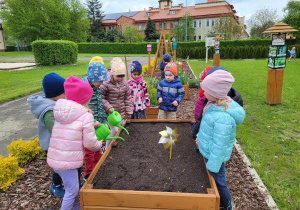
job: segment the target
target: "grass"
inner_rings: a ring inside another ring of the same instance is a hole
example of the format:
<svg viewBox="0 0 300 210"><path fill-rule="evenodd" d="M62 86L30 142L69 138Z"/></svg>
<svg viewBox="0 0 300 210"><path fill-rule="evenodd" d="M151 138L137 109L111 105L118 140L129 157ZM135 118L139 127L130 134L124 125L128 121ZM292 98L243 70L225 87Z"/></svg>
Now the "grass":
<svg viewBox="0 0 300 210"><path fill-rule="evenodd" d="M74 75L80 77L84 76L87 72L87 68L89 61L80 61L73 65L49 66L45 67L39 66L35 69L30 70L10 71L0 71L0 103L14 99L37 91L42 89L42 80L45 75L50 72L55 72L66 78L70 76L70 75ZM105 61L105 66L110 66L109 61Z"/></svg>
<svg viewBox="0 0 300 210"><path fill-rule="evenodd" d="M237 138L246 154L251 160L251 162L271 194L280 209L285 210L300 209L300 118L300 93L299 89L300 79L299 69L300 59L295 62L288 62L284 71L284 77L282 97L282 104L274 106L270 106L265 103L266 95L267 73L267 60L230 61L226 61L221 60L221 64L233 74L236 80L233 86L241 93L244 101L244 106L247 115L243 124L238 126L237 131ZM212 62L206 64L205 61L188 61L197 76L207 66L211 66Z"/></svg>
<svg viewBox="0 0 300 210"><path fill-rule="evenodd" d="M1 59L1 58L12 57L34 57L32 52L22 51L20 52L17 51L13 52L0 52L0 61ZM123 57L126 55L124 54L102 54L94 53L96 54L90 53L78 53L78 57L91 57L95 56L108 57ZM145 54L126 54L127 57L147 57L148 55L147 51L145 49ZM152 57L156 56L154 55L156 54L151 54Z"/></svg>

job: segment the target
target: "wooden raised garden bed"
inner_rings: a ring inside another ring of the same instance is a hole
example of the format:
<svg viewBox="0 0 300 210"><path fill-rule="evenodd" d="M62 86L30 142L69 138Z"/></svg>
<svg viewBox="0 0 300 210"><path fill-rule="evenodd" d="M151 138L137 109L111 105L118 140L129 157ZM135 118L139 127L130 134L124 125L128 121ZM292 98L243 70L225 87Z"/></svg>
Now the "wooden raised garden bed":
<svg viewBox="0 0 300 210"><path fill-rule="evenodd" d="M127 120L125 127L129 130L130 136L126 135L122 130L117 133L127 141L123 142L118 142L117 148L108 147L108 148L81 189L80 192L81 210L93 210L97 209L108 210L136 210L141 209L146 210L163 210L172 209L176 210L191 209L196 210L219 209L220 198L214 180L207 172L204 161L201 155L195 152L195 145L191 135L191 129L192 123L188 120L144 120ZM172 159L169 158L169 149L165 150L162 145L158 143L160 136L159 132L166 129L166 126L179 129L181 143L173 148Z"/></svg>
<svg viewBox="0 0 300 210"><path fill-rule="evenodd" d="M147 119L156 119L158 118L158 114L159 110L158 106L154 107L149 107L149 109L146 109L146 115Z"/></svg>

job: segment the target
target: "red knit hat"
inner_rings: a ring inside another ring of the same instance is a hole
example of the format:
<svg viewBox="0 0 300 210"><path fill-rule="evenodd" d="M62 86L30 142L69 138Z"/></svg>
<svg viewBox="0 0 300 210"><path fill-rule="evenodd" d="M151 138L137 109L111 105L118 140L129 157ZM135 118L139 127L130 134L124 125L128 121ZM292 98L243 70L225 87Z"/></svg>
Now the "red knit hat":
<svg viewBox="0 0 300 210"><path fill-rule="evenodd" d="M80 104L83 104L87 102L91 99L93 92L93 90L90 84L77 77L73 76L71 76L65 81L64 86L66 99L74 101Z"/></svg>
<svg viewBox="0 0 300 210"><path fill-rule="evenodd" d="M169 63L165 66L164 71L170 71L175 75L173 76L177 76L177 65L174 63L170 63L172 62Z"/></svg>

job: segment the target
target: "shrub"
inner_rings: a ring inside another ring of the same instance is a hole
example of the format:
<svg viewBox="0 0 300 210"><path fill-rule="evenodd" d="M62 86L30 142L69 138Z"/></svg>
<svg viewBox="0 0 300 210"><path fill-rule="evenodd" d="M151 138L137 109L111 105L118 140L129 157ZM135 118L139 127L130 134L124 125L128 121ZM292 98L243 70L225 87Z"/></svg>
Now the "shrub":
<svg viewBox="0 0 300 210"><path fill-rule="evenodd" d="M32 43L32 48L36 63L38 63L42 65L49 65L66 64L75 63L77 60L78 51L78 47L76 43L70 41L60 40L38 40L33 42Z"/></svg>
<svg viewBox="0 0 300 210"><path fill-rule="evenodd" d="M157 78L154 77L150 79L148 83L148 89L150 101L150 105L153 107L154 106L158 106L157 93L157 88L159 81Z"/></svg>
<svg viewBox="0 0 300 210"><path fill-rule="evenodd" d="M5 52L6 51L7 52L11 52L16 51L16 47L12 45L7 45L6 48Z"/></svg>
<svg viewBox="0 0 300 210"><path fill-rule="evenodd" d="M188 82L190 88L199 88L200 86L200 81L197 79L189 79Z"/></svg>
<svg viewBox="0 0 300 210"><path fill-rule="evenodd" d="M17 180L19 176L25 172L25 170L24 169L19 167L18 163L17 158L10 155L7 157L0 156L0 189L5 191L6 190Z"/></svg>
<svg viewBox="0 0 300 210"><path fill-rule="evenodd" d="M15 157L16 157L19 163L25 163L44 156L46 154L45 153L40 147L38 138L33 139L35 140L28 141L24 141L21 139L14 141L10 144L7 147L9 153Z"/></svg>

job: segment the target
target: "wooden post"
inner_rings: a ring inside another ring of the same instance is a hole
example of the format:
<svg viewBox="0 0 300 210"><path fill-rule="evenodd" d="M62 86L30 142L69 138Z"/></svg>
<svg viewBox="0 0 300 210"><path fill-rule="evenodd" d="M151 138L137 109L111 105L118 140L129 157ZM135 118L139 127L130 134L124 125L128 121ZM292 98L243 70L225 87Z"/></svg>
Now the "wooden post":
<svg viewBox="0 0 300 210"><path fill-rule="evenodd" d="M173 60L174 63L176 60L176 49L174 49Z"/></svg>
<svg viewBox="0 0 300 210"><path fill-rule="evenodd" d="M126 78L126 79L130 78L128 76L128 71L127 62L127 58L125 54L125 62L126 72L126 76L125 74Z"/></svg>
<svg viewBox="0 0 300 210"><path fill-rule="evenodd" d="M214 54L213 57L213 66L220 66L220 54Z"/></svg>
<svg viewBox="0 0 300 210"><path fill-rule="evenodd" d="M151 53L152 52L148 51L148 71L149 75L151 71Z"/></svg>
<svg viewBox="0 0 300 210"><path fill-rule="evenodd" d="M266 98L266 103L270 105L274 105L279 104L281 103L281 99L283 83L283 69L275 69L269 68L268 71L267 87Z"/></svg>

